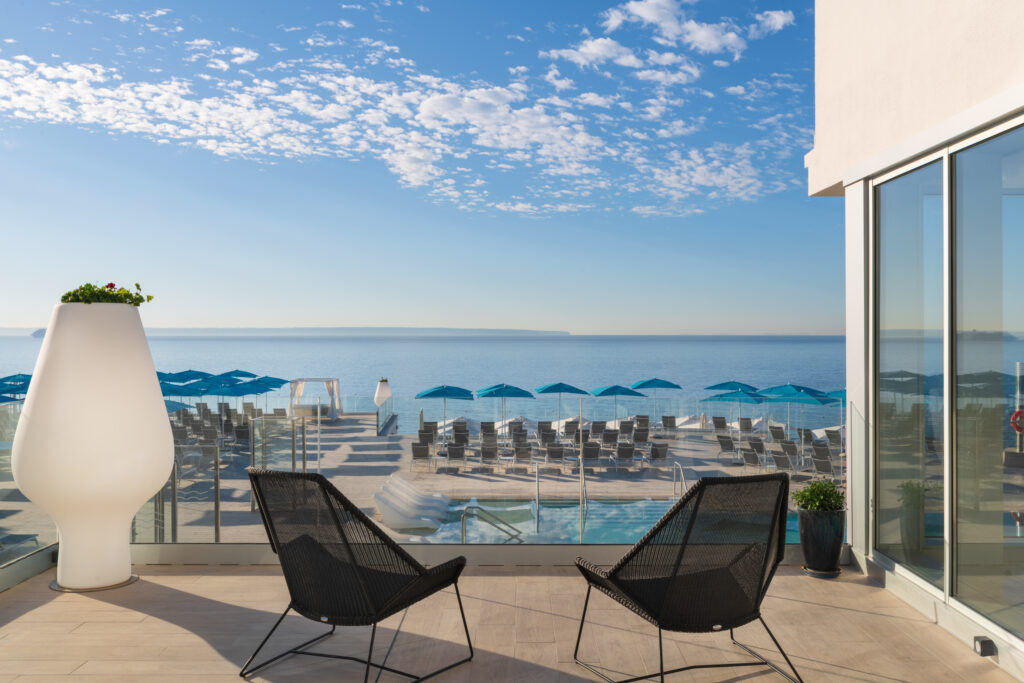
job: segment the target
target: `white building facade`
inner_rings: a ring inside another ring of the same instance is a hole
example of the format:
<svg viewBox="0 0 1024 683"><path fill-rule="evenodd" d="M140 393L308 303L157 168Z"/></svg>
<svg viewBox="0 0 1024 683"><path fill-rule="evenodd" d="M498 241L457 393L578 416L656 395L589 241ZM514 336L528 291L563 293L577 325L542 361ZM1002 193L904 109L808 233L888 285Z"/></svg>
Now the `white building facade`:
<svg viewBox="0 0 1024 683"><path fill-rule="evenodd" d="M918 0L818 0L815 8L815 146L805 157L811 196L845 197L846 315L850 527L848 533L856 562L913 605L970 644L977 635L995 640L999 666L1024 679L1024 448L1021 375L1024 371L1024 39L1024 3L1018 1Z"/></svg>

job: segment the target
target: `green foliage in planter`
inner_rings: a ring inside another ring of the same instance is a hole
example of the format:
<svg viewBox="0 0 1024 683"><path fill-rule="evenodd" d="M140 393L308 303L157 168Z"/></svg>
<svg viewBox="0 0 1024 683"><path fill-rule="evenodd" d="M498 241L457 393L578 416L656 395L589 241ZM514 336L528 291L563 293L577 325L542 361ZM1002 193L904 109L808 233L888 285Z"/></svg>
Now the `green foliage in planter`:
<svg viewBox="0 0 1024 683"><path fill-rule="evenodd" d="M833 481L821 479L811 482L801 489L794 491L793 496L794 502L802 509L814 511L839 511L845 509L845 495Z"/></svg>
<svg viewBox="0 0 1024 683"><path fill-rule="evenodd" d="M905 480L898 485L901 493L900 502L907 507L922 508L928 495L939 491L939 486L933 482L925 482L918 480Z"/></svg>
<svg viewBox="0 0 1024 683"><path fill-rule="evenodd" d="M119 303L132 305L137 307L144 303L152 301L153 296L142 294L140 285L135 282L135 292L123 287L119 288L112 282L104 286L95 285L91 283L87 283L64 294L61 299L61 303Z"/></svg>

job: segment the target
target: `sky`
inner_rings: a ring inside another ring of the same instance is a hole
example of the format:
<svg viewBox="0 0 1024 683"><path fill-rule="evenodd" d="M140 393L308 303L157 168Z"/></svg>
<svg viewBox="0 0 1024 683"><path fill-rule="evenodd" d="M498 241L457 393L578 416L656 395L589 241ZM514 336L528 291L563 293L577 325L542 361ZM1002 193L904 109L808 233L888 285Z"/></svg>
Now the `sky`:
<svg viewBox="0 0 1024 683"><path fill-rule="evenodd" d="M0 327L42 327L62 293L84 282L139 283L156 298L141 311L146 325L155 327L400 326L549 329L591 334L841 334L843 330L842 199L808 198L803 159L813 140L813 3L654 0L497 3L447 0L369 2L225 2L130 3L18 2L0 6L0 271Z"/></svg>

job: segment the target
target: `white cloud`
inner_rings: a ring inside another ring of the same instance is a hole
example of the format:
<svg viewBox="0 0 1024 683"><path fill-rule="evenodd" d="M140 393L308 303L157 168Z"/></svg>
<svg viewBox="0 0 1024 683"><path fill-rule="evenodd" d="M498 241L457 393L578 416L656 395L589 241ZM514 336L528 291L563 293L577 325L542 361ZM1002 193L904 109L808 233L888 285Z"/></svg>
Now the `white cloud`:
<svg viewBox="0 0 1024 683"><path fill-rule="evenodd" d="M724 89L727 94L739 96L746 94L746 90L743 85L738 85L734 86L729 86Z"/></svg>
<svg viewBox="0 0 1024 683"><path fill-rule="evenodd" d="M581 104L605 108L609 108L614 102L614 98L606 96L600 95L594 92L586 92L578 96L577 99Z"/></svg>
<svg viewBox="0 0 1024 683"><path fill-rule="evenodd" d="M717 59L713 61L713 65L721 68L730 66L731 62L724 60L719 60Z"/></svg>
<svg viewBox="0 0 1024 683"><path fill-rule="evenodd" d="M646 69L635 72L635 76L640 79L655 82L664 86L681 85L693 82L700 76L700 68L693 64L686 64L681 66L676 71L669 71L650 69Z"/></svg>
<svg viewBox="0 0 1024 683"><path fill-rule="evenodd" d="M418 4L416 7L420 12L427 13L431 10L426 6L422 4Z"/></svg>
<svg viewBox="0 0 1024 683"><path fill-rule="evenodd" d="M508 39L513 40L520 42L525 42L525 38L523 36L516 34L509 34L505 37Z"/></svg>
<svg viewBox="0 0 1024 683"><path fill-rule="evenodd" d="M230 47L228 53L234 56L229 60L235 64L244 64L256 60L260 55L254 50L242 47Z"/></svg>
<svg viewBox="0 0 1024 683"><path fill-rule="evenodd" d="M544 80L553 86L556 90L560 91L574 87L574 83L569 77L562 77L558 69L555 65L551 65L544 77Z"/></svg>
<svg viewBox="0 0 1024 683"><path fill-rule="evenodd" d="M529 202L502 202L490 204L492 207L501 211L528 214L533 214L537 212L537 207Z"/></svg>
<svg viewBox="0 0 1024 683"><path fill-rule="evenodd" d="M211 59L207 64L208 68L224 71L228 70L229 66L228 63L223 60L219 59Z"/></svg>
<svg viewBox="0 0 1024 683"><path fill-rule="evenodd" d="M7 44L13 44L17 43L17 40L12 38L7 38L3 39L3 42Z"/></svg>
<svg viewBox="0 0 1024 683"><path fill-rule="evenodd" d="M780 31L788 26L795 24L795 18L793 12L789 10L773 10L755 14L755 18L756 22L748 27L748 36L753 39L761 38Z"/></svg>
<svg viewBox="0 0 1024 683"><path fill-rule="evenodd" d="M574 63L581 68L599 65L609 61L624 67L640 68L644 63L628 48L610 38L588 38L574 48L556 49L540 52L541 57L552 59L564 59Z"/></svg>
<svg viewBox="0 0 1024 683"><path fill-rule="evenodd" d="M607 32L613 32L627 22L636 23L653 28L656 41L666 45L684 44L690 48L702 53L712 53L731 52L737 60L746 47L746 42L738 33L736 27L729 22L705 23L688 18L679 0L633 0L605 12L603 26Z"/></svg>

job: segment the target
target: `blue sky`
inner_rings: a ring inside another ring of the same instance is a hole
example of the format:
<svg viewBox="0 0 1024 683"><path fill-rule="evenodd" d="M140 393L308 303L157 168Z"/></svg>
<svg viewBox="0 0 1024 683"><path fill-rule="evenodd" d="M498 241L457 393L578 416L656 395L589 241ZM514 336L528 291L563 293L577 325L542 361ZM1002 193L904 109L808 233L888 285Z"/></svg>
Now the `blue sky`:
<svg viewBox="0 0 1024 683"><path fill-rule="evenodd" d="M150 326L429 326L558 329L582 333L842 333L842 200L807 198L803 160L813 135L813 18L811 4L668 0L488 3L395 1L294 3L20 3L0 8L0 198L4 260L0 328L41 326L62 292L84 281L140 282L157 298L142 311Z"/></svg>

